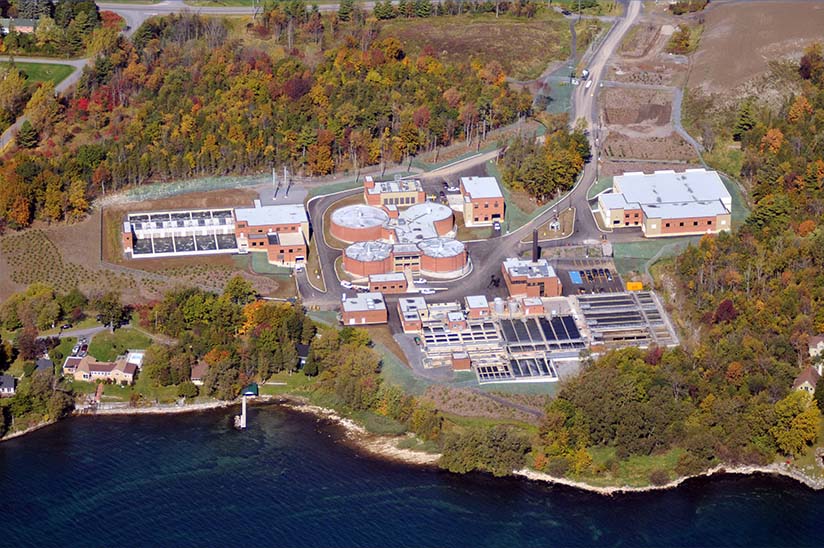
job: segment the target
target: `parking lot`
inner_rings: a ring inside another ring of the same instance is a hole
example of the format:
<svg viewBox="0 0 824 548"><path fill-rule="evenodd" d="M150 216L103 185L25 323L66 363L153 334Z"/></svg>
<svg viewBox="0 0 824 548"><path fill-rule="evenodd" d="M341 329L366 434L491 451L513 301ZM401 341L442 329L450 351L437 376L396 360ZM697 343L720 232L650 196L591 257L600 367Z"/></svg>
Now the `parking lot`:
<svg viewBox="0 0 824 548"><path fill-rule="evenodd" d="M624 286L612 260L607 258L573 258L569 259L556 259L551 262L562 282L564 295L608 293L624 292Z"/></svg>

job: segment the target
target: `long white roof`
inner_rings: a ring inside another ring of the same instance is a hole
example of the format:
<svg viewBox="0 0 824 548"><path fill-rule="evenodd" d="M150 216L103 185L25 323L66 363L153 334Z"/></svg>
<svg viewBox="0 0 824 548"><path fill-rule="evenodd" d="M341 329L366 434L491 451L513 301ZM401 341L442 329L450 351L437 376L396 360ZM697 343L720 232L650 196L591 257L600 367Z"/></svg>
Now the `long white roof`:
<svg viewBox="0 0 824 548"><path fill-rule="evenodd" d="M631 172L615 177L613 184L616 192L623 194L627 203L650 204L702 202L719 201L729 210L731 206L731 197L719 176L717 172L703 169L689 169L681 174L671 170L657 171L651 174L646 174L642 172Z"/></svg>
<svg viewBox="0 0 824 548"><path fill-rule="evenodd" d="M284 224L304 223L308 222L308 217L303 204L285 204L261 206L257 200L254 207L248 208L235 208L235 216L238 221L245 221L251 226L275 225Z"/></svg>

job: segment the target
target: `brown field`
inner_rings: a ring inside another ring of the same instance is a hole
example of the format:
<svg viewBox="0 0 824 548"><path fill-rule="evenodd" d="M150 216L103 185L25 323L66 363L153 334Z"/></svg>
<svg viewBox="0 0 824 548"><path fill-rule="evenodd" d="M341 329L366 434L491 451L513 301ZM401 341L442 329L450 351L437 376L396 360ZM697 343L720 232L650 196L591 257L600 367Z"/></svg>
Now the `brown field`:
<svg viewBox="0 0 824 548"><path fill-rule="evenodd" d="M639 23L632 27L625 36L621 44L619 52L622 56L629 58L639 58L648 54L650 49L659 37L660 30L660 26L650 23Z"/></svg>
<svg viewBox="0 0 824 548"><path fill-rule="evenodd" d="M664 137L646 137L630 136L616 132L610 132L603 144L604 155L610 158L623 158L639 160L648 160L655 159L693 161L698 159L694 149L676 133L672 133Z"/></svg>
<svg viewBox="0 0 824 548"><path fill-rule="evenodd" d="M669 170L682 171L686 169L703 167L699 162L664 162L666 161L654 162L620 161L608 160L601 163L598 176L605 177L620 175L627 172L640 172L651 173L657 170Z"/></svg>
<svg viewBox="0 0 824 548"><path fill-rule="evenodd" d="M428 387L422 398L431 402L439 409L447 413L467 417L478 417L494 419L505 419L534 424L538 424L540 420L533 415L516 408L500 403L476 391L462 388L452 388L438 385ZM497 394L503 398L509 400L518 400L517 403L528 406L540 411L547 402L540 397L520 398L507 394Z"/></svg>
<svg viewBox="0 0 824 548"><path fill-rule="evenodd" d="M824 3L783 1L779 2L755 2L713 6L706 11L704 32L697 51L694 55L688 82L689 88L700 88L709 93L721 93L727 95L739 95L753 92L750 85L755 78L769 74L771 61L790 58L797 60L801 55L805 46L813 41L824 39Z"/></svg>
<svg viewBox="0 0 824 548"><path fill-rule="evenodd" d="M126 211L199 207L217 207L250 203L258 194L248 190L225 190L216 192L190 194L166 199L119 205L107 208L103 214L97 209L81 223L48 225L39 223L31 230L8 234L0 239L0 271L7 275L0 276L0 300L34 282L48 283L61 292L77 287L89 295L96 295L112 290L120 292L126 302L139 302L156 298L175 287L190 286L220 291L228 279L239 273L251 281L259 293L269 296L287 297L294 295L294 284L282 276L264 276L251 272L249 257L224 256L127 260L121 254L119 225Z"/></svg>
<svg viewBox="0 0 824 548"><path fill-rule="evenodd" d="M407 53L416 54L429 45L440 54L441 59L450 62L464 62L470 58L485 64L494 61L499 62L507 75L520 80L537 78L551 62L565 59L569 54L570 34L567 22L558 14L544 10L531 20L504 16L497 19L491 14L473 16L447 17L408 20L398 19L383 24L382 36L395 36L401 41Z"/></svg>
<svg viewBox="0 0 824 548"><path fill-rule="evenodd" d="M663 91L642 89L635 89L607 88L601 93L604 103L604 118L606 123L612 125L618 125L634 127L639 126L664 126L670 124L672 106L671 101L671 93Z"/></svg>

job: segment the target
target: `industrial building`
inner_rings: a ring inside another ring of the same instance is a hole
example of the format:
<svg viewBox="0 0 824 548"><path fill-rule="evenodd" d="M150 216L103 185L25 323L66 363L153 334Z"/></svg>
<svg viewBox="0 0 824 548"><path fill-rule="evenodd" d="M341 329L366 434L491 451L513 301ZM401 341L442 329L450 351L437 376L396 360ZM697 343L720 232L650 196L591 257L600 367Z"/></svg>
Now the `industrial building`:
<svg viewBox="0 0 824 548"><path fill-rule="evenodd" d="M573 299L585 326L594 349L602 348L606 349L623 347L628 345L647 347L651 345L664 346L675 346L679 343L677 336L661 304L654 293L641 291L633 292L580 295Z"/></svg>
<svg viewBox="0 0 824 548"><path fill-rule="evenodd" d="M598 210L605 226L611 228L640 227L646 237L655 237L715 233L731 229L732 198L717 172L703 169L689 169L681 173L670 170L658 171L651 174L632 172L614 177L611 191L600 194L598 198Z"/></svg>
<svg viewBox="0 0 824 548"><path fill-rule="evenodd" d="M368 292L366 293L359 293L352 297L343 296L341 306L341 322L347 326L353 326L370 325L387 323L388 318L386 305L382 293Z"/></svg>
<svg viewBox="0 0 824 548"><path fill-rule="evenodd" d="M480 382L545 382L558 380L557 362L577 359L579 353L586 345L572 317L566 314L546 313L543 304L538 315L530 314L536 312L535 303L523 304L530 299L504 301L499 298L490 303L485 296L467 296L463 302L429 303L422 297L401 298L396 306L404 332L419 335L425 356L424 367L449 367L457 371L472 369Z"/></svg>
<svg viewBox="0 0 824 548"><path fill-rule="evenodd" d="M394 205L379 207L362 204L348 205L333 211L330 217L330 232L333 237L350 245L343 251L342 266L347 273L360 278L365 278L373 275L409 272L437 278L454 278L465 274L469 267L469 259L464 244L453 238L455 233L454 214L448 206L432 202L413 204L401 211Z"/></svg>
<svg viewBox="0 0 824 548"><path fill-rule="evenodd" d="M399 178L392 181L379 182L375 182L371 176L366 176L364 180L364 200L366 204L374 206L385 206L392 205L398 207L406 207L416 204L423 203L426 199L420 180L408 180Z"/></svg>
<svg viewBox="0 0 824 548"><path fill-rule="evenodd" d="M496 222L503 222L505 210L505 201L497 179L493 177L473 177L462 177L460 183L460 189L463 205L464 222L466 226L489 226Z"/></svg>
<svg viewBox="0 0 824 548"><path fill-rule="evenodd" d="M508 258L502 264L502 274L511 297L556 297L562 295L562 284L553 267L548 263L546 259L538 258L531 260L526 260L515 258Z"/></svg>
<svg viewBox="0 0 824 548"><path fill-rule="evenodd" d="M127 214L123 224L122 238L124 253L134 258L172 257L224 253L245 253L251 251L266 252L268 262L279 265L292 266L302 263L308 255L308 241L310 236L309 219L302 204L275 205L263 205L256 199L253 207L166 211Z"/></svg>

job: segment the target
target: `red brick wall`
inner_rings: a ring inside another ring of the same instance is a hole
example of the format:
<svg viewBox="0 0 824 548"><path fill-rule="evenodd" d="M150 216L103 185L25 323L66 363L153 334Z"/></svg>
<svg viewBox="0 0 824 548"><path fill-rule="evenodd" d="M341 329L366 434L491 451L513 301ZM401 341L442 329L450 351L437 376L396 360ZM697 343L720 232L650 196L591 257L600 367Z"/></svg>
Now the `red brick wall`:
<svg viewBox="0 0 824 548"><path fill-rule="evenodd" d="M362 325L386 323L387 321L387 314L385 309L381 310L371 310L351 312L342 311L342 323L345 325Z"/></svg>

